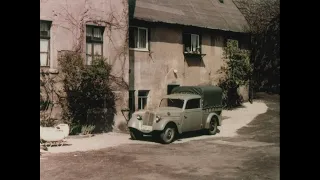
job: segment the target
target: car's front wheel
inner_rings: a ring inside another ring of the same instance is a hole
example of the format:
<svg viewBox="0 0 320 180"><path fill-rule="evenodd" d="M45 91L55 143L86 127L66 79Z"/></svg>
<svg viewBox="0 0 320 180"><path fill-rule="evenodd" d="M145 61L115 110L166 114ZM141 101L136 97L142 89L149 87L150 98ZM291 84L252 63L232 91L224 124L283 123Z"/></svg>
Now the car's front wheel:
<svg viewBox="0 0 320 180"><path fill-rule="evenodd" d="M176 131L177 132L175 127L171 125L167 125L164 130L160 133L160 139L163 144L167 144L172 143L175 139L176 135Z"/></svg>

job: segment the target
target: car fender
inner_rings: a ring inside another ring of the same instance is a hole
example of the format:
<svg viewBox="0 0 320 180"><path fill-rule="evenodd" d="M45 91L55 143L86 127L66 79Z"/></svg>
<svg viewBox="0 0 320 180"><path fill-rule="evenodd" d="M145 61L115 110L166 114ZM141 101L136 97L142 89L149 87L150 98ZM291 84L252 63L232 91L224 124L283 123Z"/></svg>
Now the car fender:
<svg viewBox="0 0 320 180"><path fill-rule="evenodd" d="M140 123L141 125L141 120L136 119L136 117L132 118L131 118L128 123L128 128L132 128L140 130L140 125L141 127Z"/></svg>
<svg viewBox="0 0 320 180"><path fill-rule="evenodd" d="M213 119L211 118L215 116L218 120L218 126L221 126L221 116L220 116L215 113L210 113L207 118L205 126L206 130L207 129L209 128L210 120Z"/></svg>
<svg viewBox="0 0 320 180"><path fill-rule="evenodd" d="M178 117L177 119L173 119L169 118L171 119L162 119L158 122L156 122L153 124L153 128L152 129L157 131L161 131L165 129L163 128L165 128L167 124L172 123L174 123L176 126L179 133L182 133L181 128L181 122L180 124Z"/></svg>

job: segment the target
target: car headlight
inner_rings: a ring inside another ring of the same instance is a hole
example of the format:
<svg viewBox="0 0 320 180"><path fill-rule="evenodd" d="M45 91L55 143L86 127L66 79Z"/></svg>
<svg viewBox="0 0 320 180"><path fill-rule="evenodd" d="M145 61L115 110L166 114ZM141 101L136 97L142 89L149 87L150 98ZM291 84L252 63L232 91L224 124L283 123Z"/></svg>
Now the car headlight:
<svg viewBox="0 0 320 180"><path fill-rule="evenodd" d="M159 122L161 119L161 117L157 115L156 118L156 122Z"/></svg>
<svg viewBox="0 0 320 180"><path fill-rule="evenodd" d="M137 115L137 119L139 120L143 120L142 119L141 115Z"/></svg>

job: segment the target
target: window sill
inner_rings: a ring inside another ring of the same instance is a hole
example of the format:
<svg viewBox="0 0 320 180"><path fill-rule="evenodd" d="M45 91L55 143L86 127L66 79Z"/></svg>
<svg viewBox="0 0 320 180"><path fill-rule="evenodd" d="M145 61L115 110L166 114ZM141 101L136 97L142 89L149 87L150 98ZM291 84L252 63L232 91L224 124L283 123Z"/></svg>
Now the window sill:
<svg viewBox="0 0 320 180"><path fill-rule="evenodd" d="M41 72L53 74L58 74L59 72L59 70L57 69L51 68L47 66L41 66L40 69L40 74Z"/></svg>
<svg viewBox="0 0 320 180"><path fill-rule="evenodd" d="M148 52L149 50L150 49L145 49L133 48L129 48L129 50L138 51L144 52Z"/></svg>
<svg viewBox="0 0 320 180"><path fill-rule="evenodd" d="M182 53L186 56L204 56L207 54L198 53L188 52L184 52Z"/></svg>

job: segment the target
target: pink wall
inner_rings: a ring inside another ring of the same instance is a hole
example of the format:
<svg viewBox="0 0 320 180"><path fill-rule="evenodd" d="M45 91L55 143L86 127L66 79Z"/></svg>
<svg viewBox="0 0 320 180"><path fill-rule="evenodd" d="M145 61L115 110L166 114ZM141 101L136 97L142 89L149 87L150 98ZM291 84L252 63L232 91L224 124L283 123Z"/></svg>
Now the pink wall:
<svg viewBox="0 0 320 180"><path fill-rule="evenodd" d="M128 83L128 62L127 34L128 18L127 11L128 9L127 0L40 0L40 20L45 20L52 21L52 25L50 31L50 69L58 69L58 61L57 63L58 52L64 50L74 50L75 44L82 44L83 55L86 49L85 32L80 32L83 27L85 30L85 24L94 25L101 25L105 27L103 37L103 55L107 58L109 63L113 65L113 69L112 74L117 77L124 80L125 83ZM126 88L116 85L112 87L119 99L116 103L118 112L123 108L127 107L128 91Z"/></svg>

